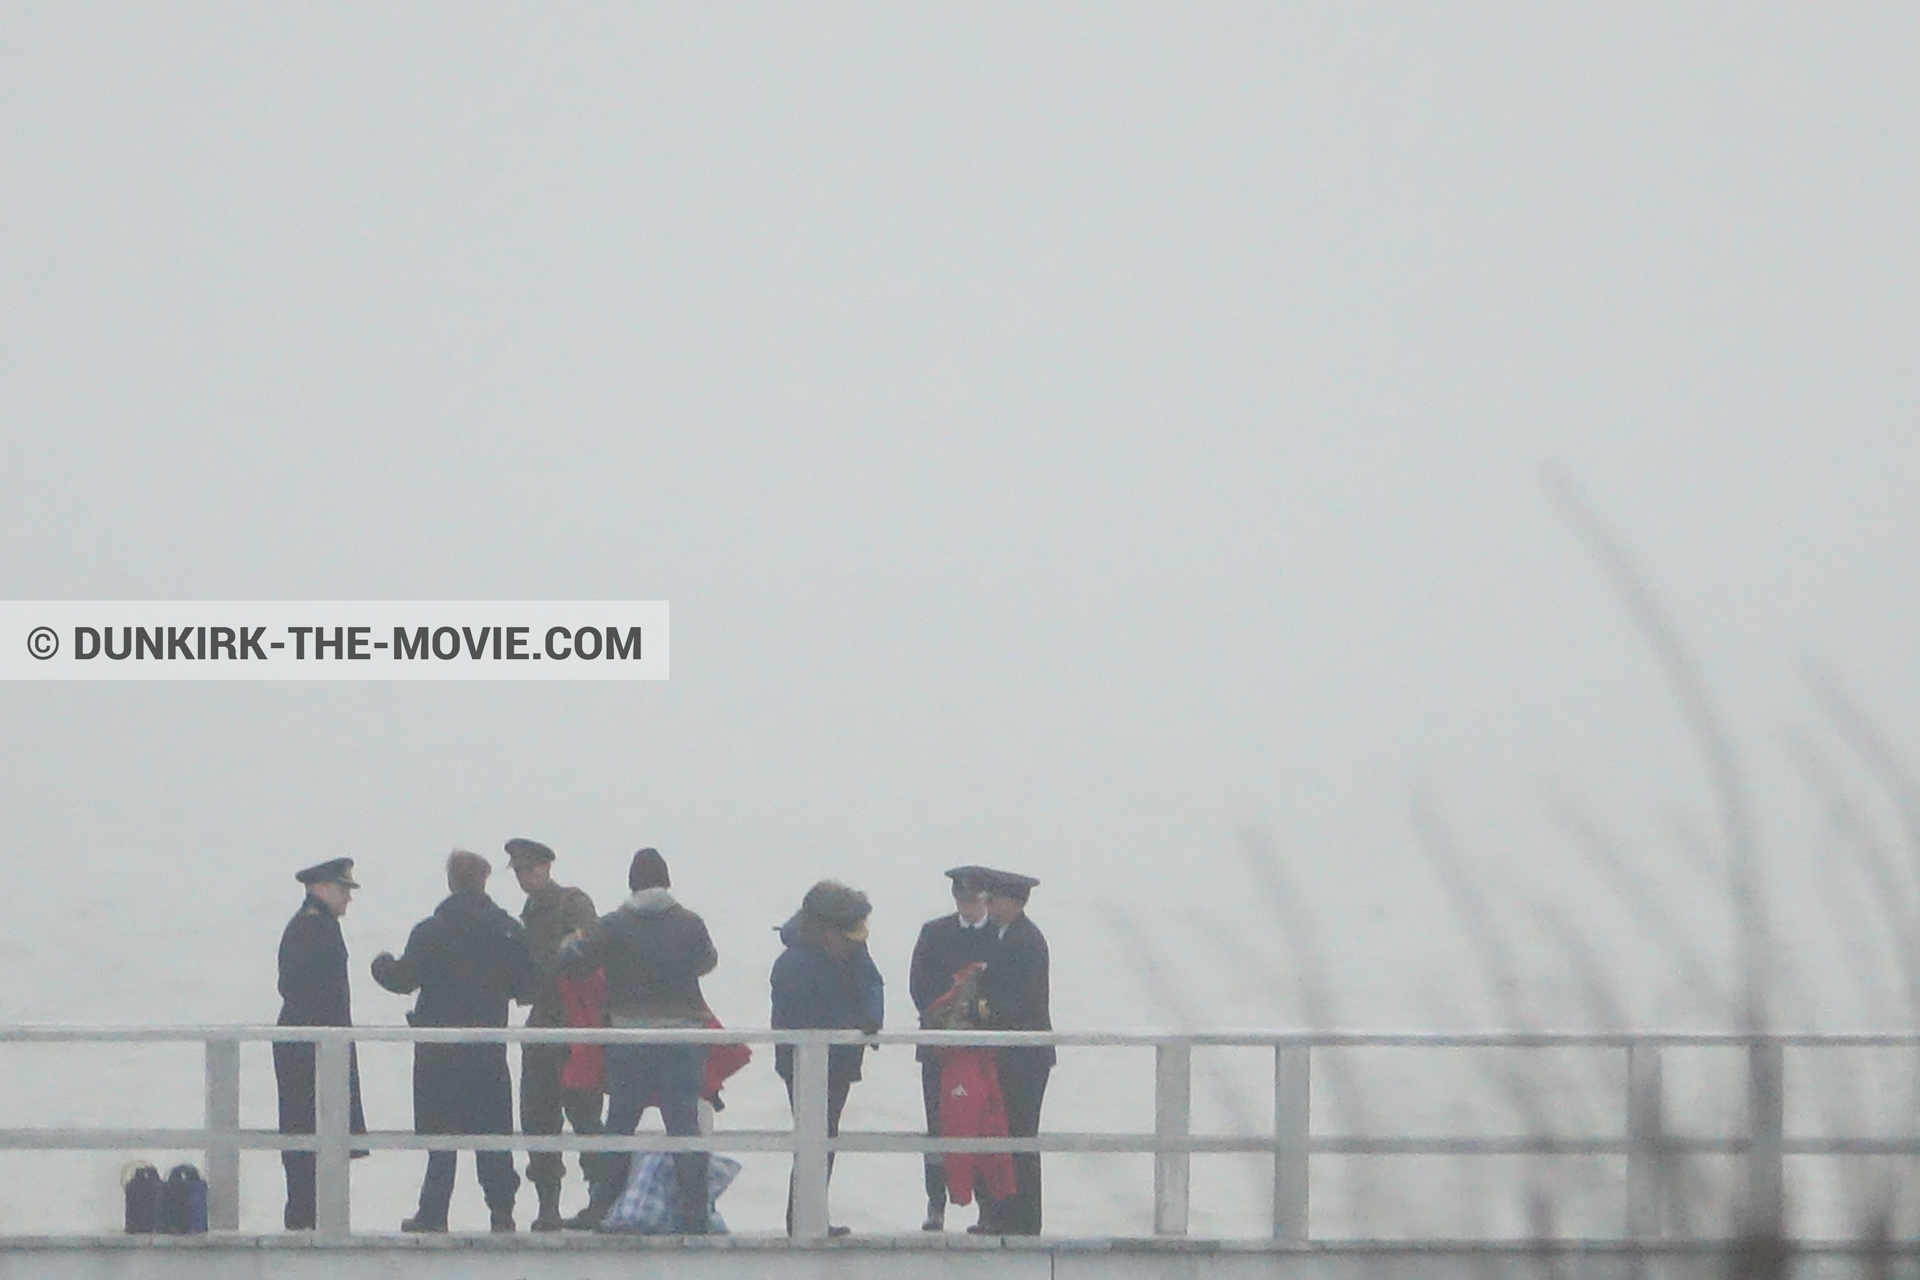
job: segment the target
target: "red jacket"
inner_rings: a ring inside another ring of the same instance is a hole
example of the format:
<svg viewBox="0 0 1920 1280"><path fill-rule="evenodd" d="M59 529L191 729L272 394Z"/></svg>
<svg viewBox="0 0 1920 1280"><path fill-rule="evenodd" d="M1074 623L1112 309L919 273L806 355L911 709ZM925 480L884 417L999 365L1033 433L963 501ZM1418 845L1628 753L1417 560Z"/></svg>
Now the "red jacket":
<svg viewBox="0 0 1920 1280"><path fill-rule="evenodd" d="M997 1075L996 1056L991 1048L940 1048L942 1094L939 1109L940 1132L944 1138L1007 1136L1008 1124ZM972 1201L976 1178L988 1198L999 1200L1011 1196L1016 1188L1016 1177L1010 1153L946 1152L944 1159L949 1194L954 1203L964 1206Z"/></svg>
<svg viewBox="0 0 1920 1280"><path fill-rule="evenodd" d="M604 1015L606 988L604 970L596 969L585 975L559 974L555 979L567 1027L597 1027L605 1025ZM570 1046L570 1054L561 1071L561 1088L570 1090L603 1091L605 1087L605 1046L598 1044L575 1044Z"/></svg>
<svg viewBox="0 0 1920 1280"><path fill-rule="evenodd" d="M556 980L568 1027L604 1027L607 986L604 970L597 969L586 975L559 974ZM605 1045L595 1044L575 1044L561 1070L561 1086L566 1089L605 1091ZM715 1100L725 1082L751 1059L751 1049L743 1044L709 1045L701 1094L710 1100ZM722 1024L709 1013L708 1027L719 1028Z"/></svg>

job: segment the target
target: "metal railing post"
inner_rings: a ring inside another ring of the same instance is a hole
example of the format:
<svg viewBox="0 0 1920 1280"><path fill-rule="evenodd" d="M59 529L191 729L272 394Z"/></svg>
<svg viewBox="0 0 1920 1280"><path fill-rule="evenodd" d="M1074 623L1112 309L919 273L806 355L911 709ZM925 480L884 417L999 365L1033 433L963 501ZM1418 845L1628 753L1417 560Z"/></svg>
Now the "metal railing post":
<svg viewBox="0 0 1920 1280"><path fill-rule="evenodd" d="M351 1115L349 1078L350 1044L343 1040L321 1040L316 1047L316 1134L317 1138L316 1229L321 1237L344 1239L351 1233L350 1166L350 1135Z"/></svg>
<svg viewBox="0 0 1920 1280"><path fill-rule="evenodd" d="M1311 1090L1311 1048L1306 1045L1283 1045L1275 1048L1274 1077L1274 1130L1272 1220L1272 1232L1275 1239L1301 1243L1308 1241Z"/></svg>
<svg viewBox="0 0 1920 1280"><path fill-rule="evenodd" d="M1771 1237L1785 1233L1784 1145L1784 1051L1779 1044L1756 1040L1750 1044L1748 1102L1750 1147L1748 1156L1746 1221L1741 1225L1744 1231Z"/></svg>
<svg viewBox="0 0 1920 1280"><path fill-rule="evenodd" d="M795 1052L793 1208L792 1234L801 1239L825 1239L828 1234L828 1046L817 1032L802 1039Z"/></svg>
<svg viewBox="0 0 1920 1280"><path fill-rule="evenodd" d="M204 1152L208 1198L208 1226L210 1230L237 1230L239 1226L239 1105L240 1045L237 1039L209 1039L205 1044L205 1127L208 1136Z"/></svg>
<svg viewBox="0 0 1920 1280"><path fill-rule="evenodd" d="M1641 1243L1659 1241L1665 1233L1663 1188L1669 1184L1664 1116L1663 1065L1659 1046L1635 1041L1627 1049L1627 1107L1626 1234L1630 1240Z"/></svg>
<svg viewBox="0 0 1920 1280"><path fill-rule="evenodd" d="M1191 1048L1189 1044L1156 1044L1155 1069L1155 1131L1156 1147L1154 1169L1155 1204L1153 1229L1157 1235L1185 1235L1189 1227L1191 1153L1184 1150L1167 1150L1164 1145L1168 1139L1188 1137L1191 1131Z"/></svg>

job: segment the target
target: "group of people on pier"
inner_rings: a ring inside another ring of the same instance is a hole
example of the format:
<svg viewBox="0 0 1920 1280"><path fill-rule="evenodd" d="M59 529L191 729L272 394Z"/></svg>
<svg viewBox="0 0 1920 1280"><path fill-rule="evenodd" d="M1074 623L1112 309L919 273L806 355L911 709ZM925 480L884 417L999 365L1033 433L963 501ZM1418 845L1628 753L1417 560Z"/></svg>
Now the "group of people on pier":
<svg viewBox="0 0 1920 1280"><path fill-rule="evenodd" d="M718 1028L699 985L720 959L703 919L674 898L666 859L645 847L629 861L627 898L603 916L585 892L554 880L552 848L518 837L503 846L525 901L517 919L488 896L489 860L459 849L446 860L448 896L412 930L401 953L376 956L371 975L386 991L417 995L407 1021L421 1027L506 1027L514 1002L528 1007L528 1027ZM1046 939L1024 912L1036 879L983 866L949 869L954 910L923 925L911 957L910 990L924 1027L1051 1030ZM668 1135L695 1136L720 1103L720 1086L751 1057L744 1045L614 1043L603 1046L529 1043L521 1046L519 1124L525 1135L633 1135L646 1107L658 1106ZM812 886L779 932L784 949L771 968L773 1029L882 1029L884 982L867 946L871 902L861 891L828 879ZM1033 1136L1055 1057L1052 1046L917 1050L929 1136ZM282 1026L352 1026L347 953L339 922L357 888L352 859L336 858L296 873L307 895L282 936L278 959ZM504 1043L416 1043L413 1068L414 1130L421 1134L512 1134L514 1093ZM1041 1157L1029 1153L925 1159L926 1231L944 1231L948 1199L980 1201L976 1234L1039 1234L1041 1227ZM580 1154L588 1203L570 1218L561 1214L562 1155L530 1152L525 1171L537 1194L536 1232L601 1228L626 1187L632 1160L623 1151ZM286 1040L273 1045L281 1133L313 1133L315 1125L315 1045ZM690 1235L710 1230L709 1153L694 1150L671 1154L674 1228ZM457 1157L453 1150L430 1150L416 1212L400 1223L403 1232L446 1232ZM513 1232L520 1179L508 1150L476 1152L477 1173L495 1232ZM316 1218L316 1153L284 1151L287 1229L312 1229ZM860 1081L867 1045L829 1047L827 1127L835 1136L853 1083ZM350 1128L365 1133L357 1058L349 1055ZM780 1044L773 1064L794 1099L794 1047Z"/></svg>

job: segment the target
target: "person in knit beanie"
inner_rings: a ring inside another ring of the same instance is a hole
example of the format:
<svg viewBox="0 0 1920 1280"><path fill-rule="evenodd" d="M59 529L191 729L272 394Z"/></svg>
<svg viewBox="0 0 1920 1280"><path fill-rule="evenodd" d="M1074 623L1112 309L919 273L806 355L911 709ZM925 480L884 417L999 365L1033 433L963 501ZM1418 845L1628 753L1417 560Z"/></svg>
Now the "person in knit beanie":
<svg viewBox="0 0 1920 1280"><path fill-rule="evenodd" d="M572 973L605 968L609 1025L617 1027L704 1028L710 1015L698 980L716 967L718 955L702 918L674 900L666 859L651 846L635 853L629 867L630 897L585 933L569 940L561 947L560 968ZM698 1101L704 1076L706 1046L699 1044L609 1044L605 1064L609 1097L606 1133L632 1136L645 1106L657 1101L669 1136L695 1136L699 1133ZM709 1229L708 1152L674 1153L677 1186L676 1215L681 1233L704 1234Z"/></svg>

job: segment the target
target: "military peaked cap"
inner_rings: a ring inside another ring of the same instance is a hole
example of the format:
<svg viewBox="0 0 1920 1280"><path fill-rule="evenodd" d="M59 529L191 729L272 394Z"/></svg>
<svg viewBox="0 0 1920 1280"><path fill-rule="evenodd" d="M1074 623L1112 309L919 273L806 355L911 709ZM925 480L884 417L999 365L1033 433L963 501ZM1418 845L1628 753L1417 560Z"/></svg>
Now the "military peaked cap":
<svg viewBox="0 0 1920 1280"><path fill-rule="evenodd" d="M549 847L540 842L523 838L515 838L507 841L504 846L509 862L509 867L516 868L541 863L552 863L557 855Z"/></svg>
<svg viewBox="0 0 1920 1280"><path fill-rule="evenodd" d="M956 894L965 891L983 891L994 873L990 869L975 865L966 865L948 869L944 874L953 881L953 889Z"/></svg>
<svg viewBox="0 0 1920 1280"><path fill-rule="evenodd" d="M1036 878L1018 873L990 869L987 874L987 892L991 895L1023 899L1041 882Z"/></svg>
<svg viewBox="0 0 1920 1280"><path fill-rule="evenodd" d="M352 858L340 857L323 862L297 872L295 877L298 882L309 886L326 883L335 883L354 889L361 887L352 878L354 862Z"/></svg>

